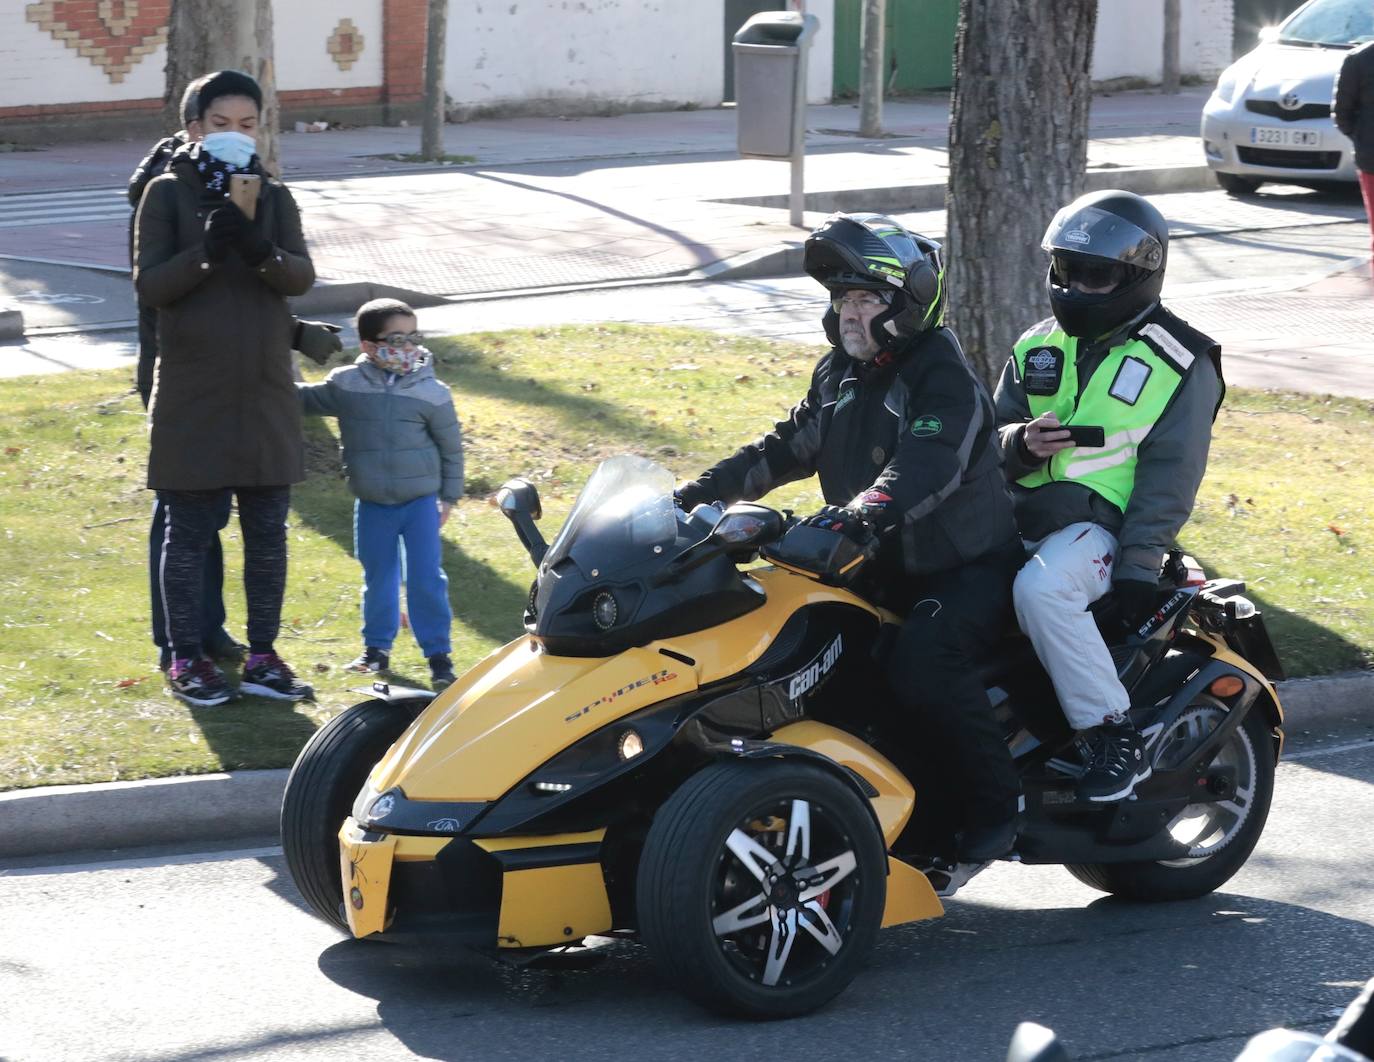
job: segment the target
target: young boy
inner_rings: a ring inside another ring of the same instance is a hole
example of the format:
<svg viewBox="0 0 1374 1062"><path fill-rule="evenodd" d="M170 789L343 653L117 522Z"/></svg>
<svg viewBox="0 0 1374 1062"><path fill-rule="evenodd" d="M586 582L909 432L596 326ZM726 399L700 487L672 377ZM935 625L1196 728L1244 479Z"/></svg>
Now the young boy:
<svg viewBox="0 0 1374 1062"><path fill-rule="evenodd" d="M399 595L402 578L402 541L409 617L414 635L428 662L436 690L455 681L450 655L451 612L438 532L463 492L463 459L461 431L448 387L436 378L412 308L394 299L376 299L360 307L355 320L362 352L353 365L333 370L322 384L297 384L305 412L338 417L345 468L355 501L355 552L363 568L363 652L347 666L353 671L376 672L389 668L389 654L400 625Z"/></svg>

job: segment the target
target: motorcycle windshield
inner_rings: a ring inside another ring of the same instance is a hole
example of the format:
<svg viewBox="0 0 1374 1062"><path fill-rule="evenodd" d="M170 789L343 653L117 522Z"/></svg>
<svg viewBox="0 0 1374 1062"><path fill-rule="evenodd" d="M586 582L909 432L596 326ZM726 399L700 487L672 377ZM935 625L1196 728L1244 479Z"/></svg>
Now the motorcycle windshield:
<svg viewBox="0 0 1374 1062"><path fill-rule="evenodd" d="M544 559L542 571L554 568L568 557L586 574L594 569L608 574L617 568L633 566L655 555L655 546L666 561L677 534L677 523L672 495L676 481L670 472L652 461L631 455L618 455L602 462L587 482Z"/></svg>

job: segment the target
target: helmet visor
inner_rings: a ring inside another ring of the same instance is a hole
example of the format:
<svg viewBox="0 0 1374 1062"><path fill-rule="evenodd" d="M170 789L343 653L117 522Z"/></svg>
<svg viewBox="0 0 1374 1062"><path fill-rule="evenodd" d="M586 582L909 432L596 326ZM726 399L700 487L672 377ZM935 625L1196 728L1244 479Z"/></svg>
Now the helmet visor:
<svg viewBox="0 0 1374 1062"><path fill-rule="evenodd" d="M1060 210L1051 223L1042 242L1042 249L1051 252L1070 252L1152 271L1160 267L1163 261L1163 248L1157 238L1122 217L1094 206L1075 208L1071 205Z"/></svg>

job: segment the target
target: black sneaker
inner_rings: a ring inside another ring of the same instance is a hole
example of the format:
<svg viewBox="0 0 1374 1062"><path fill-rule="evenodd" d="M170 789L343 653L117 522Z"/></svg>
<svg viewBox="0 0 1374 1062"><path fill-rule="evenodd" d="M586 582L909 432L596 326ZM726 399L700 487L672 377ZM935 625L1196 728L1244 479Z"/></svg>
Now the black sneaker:
<svg viewBox="0 0 1374 1062"><path fill-rule="evenodd" d="M1152 768L1145 754L1144 738L1131 723L1119 724L1104 724L1084 732L1079 740L1081 749L1086 751L1087 771L1079 781L1076 792L1079 799L1097 802L1117 801L1127 798L1139 783L1150 777Z"/></svg>
<svg viewBox="0 0 1374 1062"><path fill-rule="evenodd" d="M166 673L166 681L173 696L194 707L211 707L220 705L234 698L235 694L218 668L208 659L201 657L190 662L178 671L173 665Z"/></svg>
<svg viewBox="0 0 1374 1062"><path fill-rule="evenodd" d="M1022 816L1018 813L1010 819L993 824L971 826L958 835L956 858L960 864L985 864L1004 857L1012 853L1022 825Z"/></svg>
<svg viewBox="0 0 1374 1062"><path fill-rule="evenodd" d="M346 666L349 671L361 673L375 673L389 670L389 652L370 646L366 646L360 655Z"/></svg>
<svg viewBox="0 0 1374 1062"><path fill-rule="evenodd" d="M299 681L290 667L274 653L270 653L256 663L251 663L244 668L240 689L240 693L257 695L270 698L294 701L313 698L313 688Z"/></svg>
<svg viewBox="0 0 1374 1062"><path fill-rule="evenodd" d="M451 660L447 653L439 653L426 658L430 669L432 685L437 692L454 683L456 679Z"/></svg>

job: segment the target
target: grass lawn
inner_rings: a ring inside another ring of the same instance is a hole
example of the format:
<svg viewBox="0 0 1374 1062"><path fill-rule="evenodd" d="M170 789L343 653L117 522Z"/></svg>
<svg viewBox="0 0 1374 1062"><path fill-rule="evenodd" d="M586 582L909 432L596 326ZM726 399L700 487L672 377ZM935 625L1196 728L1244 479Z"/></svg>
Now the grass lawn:
<svg viewBox="0 0 1374 1062"><path fill-rule="evenodd" d="M6 427L0 458L0 512L4 512L0 587L0 789L287 765L319 722L358 698L360 678L341 669L358 650L358 568L351 556L351 497L340 478L334 421L307 420L310 479L295 490L290 531L291 567L279 650L317 689L318 703L293 706L251 698L217 709L191 710L164 692L147 628L146 534L152 496L142 488L146 453L145 418L124 371L0 380L0 420ZM532 570L510 527L486 499L505 478L523 473L539 484L550 540L596 462L615 453L634 452L656 459L681 477L693 475L759 432L803 393L818 349L677 329L611 325L489 333L433 342L439 374L452 385L465 432L468 494L443 531L455 615L455 663L459 671L516 634ZM1374 459L1374 409L1360 401L1233 390L1220 416L1210 469L1183 543L1211 572L1246 578L1268 616L1276 645L1291 675L1369 666L1374 652L1374 574L1362 552L1374 546L1374 526L1360 482ZM224 534L230 629L242 637L241 544L233 522ZM424 684L427 669L407 631L392 654L396 680ZM782 488L769 501L801 510L818 503L813 481Z"/></svg>

